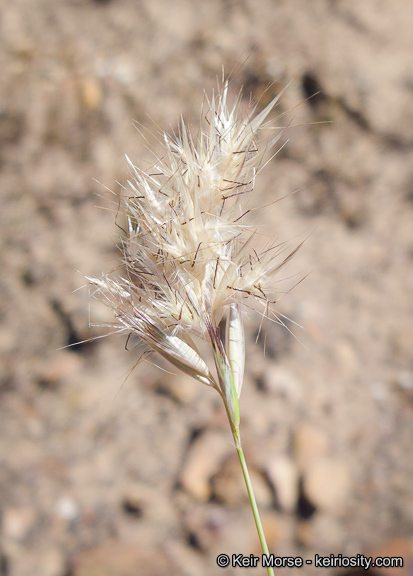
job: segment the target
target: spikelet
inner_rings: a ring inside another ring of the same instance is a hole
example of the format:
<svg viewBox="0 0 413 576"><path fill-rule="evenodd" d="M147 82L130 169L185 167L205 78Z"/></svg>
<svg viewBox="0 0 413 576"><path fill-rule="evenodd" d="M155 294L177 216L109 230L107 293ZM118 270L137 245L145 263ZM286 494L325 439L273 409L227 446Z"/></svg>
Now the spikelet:
<svg viewBox="0 0 413 576"><path fill-rule="evenodd" d="M253 248L254 228L243 223L244 210L241 204L246 195L253 192L256 174L268 146L259 146L257 135L280 97L275 98L263 111L251 119L248 114L240 114L239 99L231 110L227 105L228 84L209 102L204 124L195 142L188 128L182 120L178 138L164 134L164 153L148 174L127 159L132 174L128 184L133 194L125 203L128 225L127 235L123 240L123 259L126 272L123 278L103 277L99 279L88 278L98 293L113 310L121 328L138 335L148 346L185 372L202 382L216 388L221 394L232 418L239 421L238 400L241 391L245 357L241 307L249 297L266 301L266 290L275 274L289 257L274 264L272 252L268 250L259 257ZM217 370L217 378L213 377L194 344L196 337L204 339L211 344ZM218 326L223 317L227 318L226 348L222 343Z"/></svg>

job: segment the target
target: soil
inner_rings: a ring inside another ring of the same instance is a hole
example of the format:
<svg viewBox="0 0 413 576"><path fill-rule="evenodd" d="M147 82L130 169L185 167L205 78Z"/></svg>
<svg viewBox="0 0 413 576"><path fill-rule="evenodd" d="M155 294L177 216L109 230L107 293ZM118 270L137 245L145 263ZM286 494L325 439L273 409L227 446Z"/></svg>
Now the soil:
<svg viewBox="0 0 413 576"><path fill-rule="evenodd" d="M197 127L201 102L216 86L222 67L231 77L231 99L242 89L246 104L251 95L262 107L292 80L277 109L285 131L285 146L256 179L257 205L273 205L253 215L263 234L291 243L306 242L280 277L280 292L298 284L279 301L276 311L286 326L270 324L257 339L261 317L252 311L247 319L247 368L241 401L242 437L271 553L314 560L314 554L404 556L406 568L382 574L410 574L413 557L413 266L413 34L413 3L400 1L282 0L175 0L61 0L57 2L17 0L0 3L0 188L1 192L0 361L0 576L119 576L173 574L196 576L240 573L240 568L218 568L217 554L259 554L259 545L219 394L177 373L154 358L135 367L139 347L122 336L105 337L112 313L89 296L83 275L97 276L119 264L116 198L129 173L124 155L144 166L152 160L144 137L159 152L158 132L176 130L180 113ZM282 570L289 574L319 573L314 565ZM244 574L264 574L261 566L241 569ZM324 568L325 575L357 571Z"/></svg>

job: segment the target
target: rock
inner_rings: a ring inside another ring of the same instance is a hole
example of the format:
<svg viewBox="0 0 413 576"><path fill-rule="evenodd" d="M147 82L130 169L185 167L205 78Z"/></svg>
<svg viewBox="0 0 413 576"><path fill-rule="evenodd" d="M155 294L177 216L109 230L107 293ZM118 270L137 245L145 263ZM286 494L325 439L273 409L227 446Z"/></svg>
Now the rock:
<svg viewBox="0 0 413 576"><path fill-rule="evenodd" d="M80 514L80 507L78 503L72 498L63 496L57 499L55 503L55 509L58 516L71 523L77 520Z"/></svg>
<svg viewBox="0 0 413 576"><path fill-rule="evenodd" d="M208 431L197 438L191 447L183 470L180 476L180 483L183 488L193 496L198 499L204 501L208 500L211 494L210 480L219 470L225 458L233 447L226 437L221 433L214 431Z"/></svg>
<svg viewBox="0 0 413 576"><path fill-rule="evenodd" d="M274 491L277 504L285 512L293 512L297 504L299 488L298 485L299 478L298 471L295 464L292 459L285 455L279 455L272 458L268 463L266 467L266 472L270 483Z"/></svg>
<svg viewBox="0 0 413 576"><path fill-rule="evenodd" d="M135 483L128 486L124 491L124 495L122 499L122 506L124 511L132 516L139 517L147 513L148 509L153 509L157 504L157 500L159 500L159 495L155 493L150 487L140 483Z"/></svg>
<svg viewBox="0 0 413 576"><path fill-rule="evenodd" d="M297 533L300 544L306 547L315 549L329 553L336 553L343 549L345 534L342 527L339 522L334 519L330 514L321 512L316 514L308 521L303 520L298 523Z"/></svg>
<svg viewBox="0 0 413 576"><path fill-rule="evenodd" d="M379 402L385 403L388 401L390 393L390 387L388 383L384 381L375 381L370 383L370 393L373 399Z"/></svg>
<svg viewBox="0 0 413 576"><path fill-rule="evenodd" d="M66 564L64 556L62 552L57 548L52 548L41 552L41 558L39 564L38 572L42 574L42 576L62 576L65 572Z"/></svg>
<svg viewBox="0 0 413 576"><path fill-rule="evenodd" d="M302 546L309 548L313 540L312 535L312 526L310 521L304 520L299 520L297 523L296 534L298 543Z"/></svg>
<svg viewBox="0 0 413 576"><path fill-rule="evenodd" d="M136 546L131 546L110 540L97 547L83 552L74 559L71 574L75 576L137 576L164 576L166 573L169 576L177 576L178 572L173 564L162 550L155 550L151 552Z"/></svg>
<svg viewBox="0 0 413 576"><path fill-rule="evenodd" d="M222 541L225 531L231 529L228 512L221 506L214 506L207 509L203 506L194 506L192 505L187 507L183 516L184 526L187 533L187 539L189 543L194 549L201 550L205 552L210 550L215 547L217 543Z"/></svg>
<svg viewBox="0 0 413 576"><path fill-rule="evenodd" d="M307 423L300 423L295 431L294 446L294 452L299 467L301 471L305 470L309 467L311 467L313 463L327 454L329 448L330 442L328 437L321 429L314 425Z"/></svg>
<svg viewBox="0 0 413 576"><path fill-rule="evenodd" d="M6 326L0 328L0 353L5 354L9 354L16 348L17 344L17 338L10 329Z"/></svg>
<svg viewBox="0 0 413 576"><path fill-rule="evenodd" d="M334 354L337 361L338 369L343 376L350 378L354 376L357 371L359 367L357 356L355 351L354 346L349 340L345 339L341 339L337 341L334 347Z"/></svg>
<svg viewBox="0 0 413 576"><path fill-rule="evenodd" d="M383 576L411 576L412 572L411 569L413 565L413 537L407 538L394 538L378 548L368 553L374 558L379 557L383 558L387 557L392 558L397 558L401 557L403 560L403 567L381 567L379 571Z"/></svg>
<svg viewBox="0 0 413 576"><path fill-rule="evenodd" d="M277 549L280 543L281 538L283 534L283 527L279 517L275 513L271 513L267 512L262 514L261 515L262 524L264 532L270 552L270 553ZM260 549L258 548L256 549L257 555L261 554L260 553Z"/></svg>
<svg viewBox="0 0 413 576"><path fill-rule="evenodd" d="M312 466L308 467L303 476L303 490L305 495L314 506L328 512L333 513L341 510L348 498L351 486L350 479L350 473L348 467L345 463L338 460L326 458L322 458L315 461Z"/></svg>
<svg viewBox="0 0 413 576"><path fill-rule="evenodd" d="M230 507L236 507L248 502L248 494L239 460L237 454L233 453L225 462L222 467L212 479L212 492L215 497ZM262 474L256 469L250 468L249 473L255 496L258 506L263 507L267 507L271 505L273 500L270 488Z"/></svg>
<svg viewBox="0 0 413 576"><path fill-rule="evenodd" d="M271 364L265 371L262 378L262 384L263 388L266 392L283 396L295 406L299 404L302 399L302 391L300 383L293 373L284 366Z"/></svg>
<svg viewBox="0 0 413 576"><path fill-rule="evenodd" d="M98 110L101 106L103 95L101 85L97 78L93 77L86 77L81 80L80 85L80 89L81 101L86 110L92 112Z"/></svg>
<svg viewBox="0 0 413 576"><path fill-rule="evenodd" d="M193 549L176 540L169 543L168 547L168 551L180 571L181 576L204 576L205 572L202 566L199 562L199 551Z"/></svg>
<svg viewBox="0 0 413 576"><path fill-rule="evenodd" d="M55 389L60 382L76 373L80 369L81 363L81 359L76 355L66 350L56 352L51 359L41 360L34 366L34 370L37 380L42 387L50 389Z"/></svg>
<svg viewBox="0 0 413 576"><path fill-rule="evenodd" d="M17 541L22 541L28 534L34 525L36 517L34 509L30 507L12 507L4 509L2 516L2 532L5 537Z"/></svg>
<svg viewBox="0 0 413 576"><path fill-rule="evenodd" d="M248 500L248 494L245 485L240 464L236 454L231 454L224 463L217 473L212 479L212 493L215 498L221 502L225 503L229 507L236 507L246 503ZM253 485L255 491L255 481Z"/></svg>
<svg viewBox="0 0 413 576"><path fill-rule="evenodd" d="M123 512L131 519L140 521L142 525L153 525L160 524L164 528L169 525L174 514L172 502L168 494L144 483L135 482L128 485L124 488L120 497L120 502Z"/></svg>
<svg viewBox="0 0 413 576"><path fill-rule="evenodd" d="M254 492L257 503L260 508L270 507L273 502L273 496L270 487L263 474L259 471L254 469L250 469L250 477ZM241 467L238 461L239 475L243 479ZM246 495L247 493L247 489L243 480L243 488Z"/></svg>
<svg viewBox="0 0 413 576"><path fill-rule="evenodd" d="M183 374L178 374L180 375L165 377L157 381L154 386L156 390L166 394L181 404L189 404L195 399L199 391L200 384L192 378Z"/></svg>
<svg viewBox="0 0 413 576"><path fill-rule="evenodd" d="M405 370L401 370L397 375L395 381L397 385L407 398L413 399L413 371Z"/></svg>

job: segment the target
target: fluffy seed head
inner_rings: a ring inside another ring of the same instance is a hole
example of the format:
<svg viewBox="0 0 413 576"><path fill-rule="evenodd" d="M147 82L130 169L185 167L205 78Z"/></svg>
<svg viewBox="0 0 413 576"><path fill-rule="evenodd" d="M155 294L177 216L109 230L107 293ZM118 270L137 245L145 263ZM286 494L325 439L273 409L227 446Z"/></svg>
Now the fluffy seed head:
<svg viewBox="0 0 413 576"><path fill-rule="evenodd" d="M216 363L223 362L232 375L237 395L240 395L244 365L244 346L241 313L241 306L249 297L267 301L266 290L275 274L288 258L274 263L272 250L268 250L259 256L253 247L254 229L244 223L245 208L242 201L253 192L256 173L269 146L259 146L258 133L277 101L278 96L260 113L251 118L255 112L241 114L239 99L231 110L227 105L228 84L208 102L203 124L195 140L182 120L178 137L164 136L164 151L150 171L143 171L127 159L131 172L129 186L132 193L125 203L128 227L123 243L124 276L116 279L106 276L99 279L89 279L114 312L122 329L138 335L153 350L158 352L181 369L202 382L214 386L222 393L225 384L216 381L199 355L193 340L195 336L209 341L213 347ZM223 348L217 326L225 314L228 319L226 352Z"/></svg>

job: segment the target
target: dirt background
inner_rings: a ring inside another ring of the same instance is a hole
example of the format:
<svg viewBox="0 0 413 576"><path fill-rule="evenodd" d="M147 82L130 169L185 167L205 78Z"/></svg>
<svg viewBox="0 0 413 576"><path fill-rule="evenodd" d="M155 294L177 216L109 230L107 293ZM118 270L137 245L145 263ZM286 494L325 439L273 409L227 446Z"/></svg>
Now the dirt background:
<svg viewBox="0 0 413 576"><path fill-rule="evenodd" d="M181 113L196 125L204 88L209 95L223 66L228 73L235 67L230 93L234 99L242 85L247 101L251 93L263 105L292 79L278 109L293 126L287 132L288 143L257 180L257 203L265 203L301 189L256 217L263 231L286 241L309 237L284 276L309 276L280 302L277 311L303 327L285 321L296 337L277 325L269 326L265 357L262 337L255 342L260 317L252 313L247 322L247 371L241 402L243 440L271 550L278 555L375 554L405 556L405 569L382 574L412 574L413 544L413 320L413 66L413 3L405 0L288 0L174 0L38 0L2 1L0 27L0 188L1 192L0 309L0 450L0 576L132 576L236 574L239 570L217 568L217 553L259 553L255 530L221 402L213 390L144 362L125 379L136 360L136 348L125 349L125 338L112 337L57 351L63 346L101 334L103 329L89 327L89 297L82 274L96 275L116 265L118 255L111 197L105 186L118 193L127 176L125 152L135 161L148 159L145 143L132 124L135 120L151 131L175 129ZM94 323L110 322L110 313L93 301L90 310ZM307 567L288 574L316 573ZM261 575L263 568L242 571Z"/></svg>

